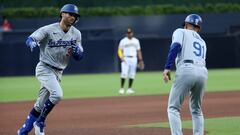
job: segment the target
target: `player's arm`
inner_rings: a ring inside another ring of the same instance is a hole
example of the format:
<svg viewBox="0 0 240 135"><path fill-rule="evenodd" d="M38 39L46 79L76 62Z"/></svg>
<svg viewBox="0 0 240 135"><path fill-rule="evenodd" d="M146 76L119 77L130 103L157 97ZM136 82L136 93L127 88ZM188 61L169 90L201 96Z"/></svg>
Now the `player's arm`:
<svg viewBox="0 0 240 135"><path fill-rule="evenodd" d="M144 70L145 66L143 59L141 50L139 50L141 49L137 50L138 63L138 67L140 70Z"/></svg>
<svg viewBox="0 0 240 135"><path fill-rule="evenodd" d="M120 48L118 48L118 57L122 60L120 61L124 61L124 59L123 50Z"/></svg>
<svg viewBox="0 0 240 135"><path fill-rule="evenodd" d="M171 77L170 72L176 58L178 53L181 51L182 45L181 45L183 37L183 32L181 30L177 29L173 34L172 41L172 45L171 43L170 49L168 53L167 60L164 68L163 75L163 80L167 83L170 79L171 81Z"/></svg>
<svg viewBox="0 0 240 135"><path fill-rule="evenodd" d="M27 39L26 41L26 45L31 49L32 52L34 48L38 45L39 45L39 42L45 38L46 38L48 34L47 31L47 26L43 27L42 27L37 30L30 35Z"/></svg>
<svg viewBox="0 0 240 135"><path fill-rule="evenodd" d="M170 70L172 67L177 56L177 55L181 50L181 44L176 42L174 42L171 46L169 51L168 54L167 60L165 65L164 69Z"/></svg>
<svg viewBox="0 0 240 135"><path fill-rule="evenodd" d="M142 53L140 49L138 50L137 51L138 61L143 61Z"/></svg>
<svg viewBox="0 0 240 135"><path fill-rule="evenodd" d="M119 43L118 49L118 53L117 53L119 58L121 61L122 62L126 61L124 59L124 51L123 50L125 42L124 41L126 40L122 39Z"/></svg>
<svg viewBox="0 0 240 135"><path fill-rule="evenodd" d="M141 49L140 43L138 39L136 39L136 44L137 54L138 62L144 61L143 60Z"/></svg>
<svg viewBox="0 0 240 135"><path fill-rule="evenodd" d="M141 48L140 43L138 39L136 39L136 45L137 53L138 63L137 67L141 70L144 70L145 66L143 59Z"/></svg>
<svg viewBox="0 0 240 135"><path fill-rule="evenodd" d="M176 58L178 53L181 51L181 45L178 43L173 43L170 48L167 59L167 62L166 62L163 74L163 78L166 83L170 80L171 80L170 72Z"/></svg>

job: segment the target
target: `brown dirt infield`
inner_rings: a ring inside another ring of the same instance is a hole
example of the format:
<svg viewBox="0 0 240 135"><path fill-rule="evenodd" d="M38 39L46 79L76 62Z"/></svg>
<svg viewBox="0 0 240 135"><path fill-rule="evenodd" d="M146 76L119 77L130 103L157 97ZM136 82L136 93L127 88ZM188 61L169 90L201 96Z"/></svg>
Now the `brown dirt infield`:
<svg viewBox="0 0 240 135"><path fill-rule="evenodd" d="M48 117L47 121L46 134L49 135L170 135L170 130L162 128L134 128L126 127L126 125L131 125L158 122L164 122L168 121L166 111L168 95L154 95L152 96L130 96L110 97L98 98L80 99L62 100L54 109ZM240 102L240 92L220 92L218 93L206 93L203 102L203 109L205 118L235 116L240 116L240 110L239 106ZM0 103L0 135L15 135L17 130L22 124L33 105L33 101L31 102ZM188 103L184 102L182 113L182 120L191 120L188 108ZM190 135L192 131L190 130L184 130L184 135ZM33 131L29 134L33 135Z"/></svg>

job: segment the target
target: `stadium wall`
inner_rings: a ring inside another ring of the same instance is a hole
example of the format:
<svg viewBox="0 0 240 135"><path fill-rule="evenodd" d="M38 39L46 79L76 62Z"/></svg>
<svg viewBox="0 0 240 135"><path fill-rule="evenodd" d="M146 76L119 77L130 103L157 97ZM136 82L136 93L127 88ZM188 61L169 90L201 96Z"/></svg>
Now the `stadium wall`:
<svg viewBox="0 0 240 135"><path fill-rule="evenodd" d="M124 36L124 32L128 26L134 29L136 37L140 39L144 59L146 67L146 71L154 71L163 70L164 65L171 40L171 35L174 29L178 28L186 15L169 15L167 16L130 16L81 18L80 22L76 26L81 30L83 38L83 45L87 56L80 62L71 61L68 67L64 72L68 74L81 73L108 73L120 71L120 64L117 55L117 49L119 40ZM203 28L201 33L208 46L207 57L207 68L229 68L240 67L240 33L239 35L240 14L229 14L203 14L203 20L207 20L203 24ZM19 75L34 75L36 65L38 61L38 48L32 54L29 49L25 46L25 41L28 35L38 28L44 25L55 22L57 18L49 18L45 19L25 19L9 20L13 23L14 27L13 31L9 32L1 32L0 44L1 50L0 59L1 63L0 68L0 76Z"/></svg>

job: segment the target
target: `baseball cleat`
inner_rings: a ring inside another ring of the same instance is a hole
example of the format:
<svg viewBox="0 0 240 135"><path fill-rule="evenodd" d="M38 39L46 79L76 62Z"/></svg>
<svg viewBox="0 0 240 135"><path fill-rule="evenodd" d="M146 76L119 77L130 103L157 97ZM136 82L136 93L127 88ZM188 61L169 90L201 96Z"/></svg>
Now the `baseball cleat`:
<svg viewBox="0 0 240 135"><path fill-rule="evenodd" d="M33 125L35 130L35 135L45 135L44 130L45 125L43 124L45 123L41 122L40 123L36 121L36 123L35 121Z"/></svg>
<svg viewBox="0 0 240 135"><path fill-rule="evenodd" d="M125 91L122 87L119 91L119 94L124 94Z"/></svg>
<svg viewBox="0 0 240 135"><path fill-rule="evenodd" d="M136 92L130 88L129 88L126 93L128 94L132 94Z"/></svg>

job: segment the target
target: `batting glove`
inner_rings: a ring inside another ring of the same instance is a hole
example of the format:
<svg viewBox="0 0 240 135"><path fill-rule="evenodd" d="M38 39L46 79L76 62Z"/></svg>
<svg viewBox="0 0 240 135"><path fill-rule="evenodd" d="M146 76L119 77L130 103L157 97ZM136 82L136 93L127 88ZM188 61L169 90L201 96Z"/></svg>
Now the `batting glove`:
<svg viewBox="0 0 240 135"><path fill-rule="evenodd" d="M72 45L73 57L75 60L81 60L83 57L84 53L83 52L78 45L74 45L73 47Z"/></svg>
<svg viewBox="0 0 240 135"><path fill-rule="evenodd" d="M26 41L26 44L30 49L32 53L33 49L34 48L37 46L37 43L34 41L32 37L28 37Z"/></svg>

